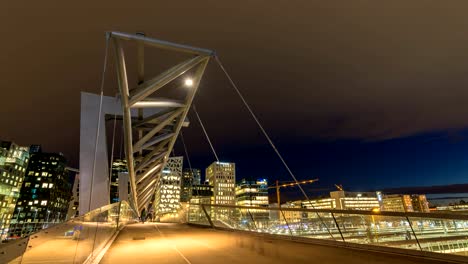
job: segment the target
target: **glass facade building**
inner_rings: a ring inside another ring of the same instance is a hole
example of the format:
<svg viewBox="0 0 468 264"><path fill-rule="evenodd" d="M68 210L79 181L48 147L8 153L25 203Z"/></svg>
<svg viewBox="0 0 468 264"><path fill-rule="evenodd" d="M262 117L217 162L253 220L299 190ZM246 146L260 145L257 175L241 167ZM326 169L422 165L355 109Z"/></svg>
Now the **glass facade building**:
<svg viewBox="0 0 468 264"><path fill-rule="evenodd" d="M183 172L181 187L181 202L189 202L191 197L192 191L192 186L195 185L200 185L201 175L201 173L199 169L184 169Z"/></svg>
<svg viewBox="0 0 468 264"><path fill-rule="evenodd" d="M235 186L236 201L236 205L242 206L257 207L269 207L268 187L268 183L266 179L258 179L255 181L248 181L244 179ZM244 215L250 214L255 219L269 219L269 211L252 209L246 210L242 208Z"/></svg>
<svg viewBox="0 0 468 264"><path fill-rule="evenodd" d="M119 195L119 173L122 173L127 172L127 164L126 160L123 160L117 159L112 162L111 172L110 187L110 203L120 202Z"/></svg>
<svg viewBox="0 0 468 264"><path fill-rule="evenodd" d="M211 186L212 184L214 195L212 201L213 204L224 204L235 205L235 164L226 162L213 162L206 170L206 179Z"/></svg>
<svg viewBox="0 0 468 264"><path fill-rule="evenodd" d="M384 195L383 199L382 211L405 212L414 212L410 195L403 195L395 194L393 195Z"/></svg>
<svg viewBox="0 0 468 264"><path fill-rule="evenodd" d="M0 219L1 235L2 241L7 235L9 230L15 207L20 191L30 156L28 147L21 147L11 142L5 141L1 141L0 144Z"/></svg>
<svg viewBox="0 0 468 264"><path fill-rule="evenodd" d="M336 204L336 209L351 210L360 210L371 211L375 209L380 210L381 206L381 194L378 192L356 192L338 191L330 192L330 197L335 200Z"/></svg>
<svg viewBox="0 0 468 264"><path fill-rule="evenodd" d="M268 193L268 183L266 179L259 179L255 181L247 181L244 179L235 186L236 201L236 205L243 206L264 207L268 207L269 202Z"/></svg>
<svg viewBox="0 0 468 264"><path fill-rule="evenodd" d="M428 201L427 200L426 195L420 194L413 194L415 195L411 195L412 206L414 211L417 212L430 212L429 205Z"/></svg>
<svg viewBox="0 0 468 264"><path fill-rule="evenodd" d="M68 172L66 169L66 160L63 155L52 153L37 153L31 156L30 160L22 186L20 196L17 201L13 217L11 222L10 235L15 237L26 235L38 229L45 227L51 222L61 222L66 219L71 197L71 186L68 180Z"/></svg>
<svg viewBox="0 0 468 264"><path fill-rule="evenodd" d="M79 174L76 174L74 178L74 182L72 188L72 196L70 202L68 211L67 216L68 214L67 219L70 219L79 216Z"/></svg>
<svg viewBox="0 0 468 264"><path fill-rule="evenodd" d="M172 157L168 158L166 165L160 174L157 184L156 188L154 204L154 210L156 215L159 216L166 214L176 213L180 209L181 189L183 159L184 157L178 156L180 157Z"/></svg>
<svg viewBox="0 0 468 264"><path fill-rule="evenodd" d="M190 203L203 204L210 204L213 196L213 185L203 184L202 185L198 184L199 185L193 185L192 188Z"/></svg>

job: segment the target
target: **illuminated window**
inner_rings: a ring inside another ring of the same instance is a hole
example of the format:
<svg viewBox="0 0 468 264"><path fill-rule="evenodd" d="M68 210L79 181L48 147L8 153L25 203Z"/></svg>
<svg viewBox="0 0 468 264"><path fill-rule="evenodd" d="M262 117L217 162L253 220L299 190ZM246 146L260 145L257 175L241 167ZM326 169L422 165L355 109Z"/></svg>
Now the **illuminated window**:
<svg viewBox="0 0 468 264"><path fill-rule="evenodd" d="M48 183L42 183L42 188L48 188Z"/></svg>
<svg viewBox="0 0 468 264"><path fill-rule="evenodd" d="M29 204L27 205L32 205L32 201L31 201L27 203Z"/></svg>
<svg viewBox="0 0 468 264"><path fill-rule="evenodd" d="M52 188L53 187L53 183L50 183L49 186L49 188Z"/></svg>
<svg viewBox="0 0 468 264"><path fill-rule="evenodd" d="M41 203L41 205L47 205L47 200L42 200Z"/></svg>
<svg viewBox="0 0 468 264"><path fill-rule="evenodd" d="M38 204L40 202L38 200L34 200L34 204Z"/></svg>

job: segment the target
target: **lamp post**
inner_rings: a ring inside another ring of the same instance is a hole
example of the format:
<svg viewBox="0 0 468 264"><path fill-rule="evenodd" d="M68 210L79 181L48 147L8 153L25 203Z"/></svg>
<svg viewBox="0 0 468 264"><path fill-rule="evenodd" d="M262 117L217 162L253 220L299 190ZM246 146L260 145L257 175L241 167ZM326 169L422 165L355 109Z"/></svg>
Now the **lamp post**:
<svg viewBox="0 0 468 264"><path fill-rule="evenodd" d="M47 225L48 228L48 226L49 216L51 211L49 210L47 210L46 221L46 223L44 224L43 225L43 230L45 228L45 224Z"/></svg>
<svg viewBox="0 0 468 264"><path fill-rule="evenodd" d="M33 227L30 231L29 233L32 233L34 230L36 226L35 220L36 220L38 210L36 207L34 216L33 221Z"/></svg>

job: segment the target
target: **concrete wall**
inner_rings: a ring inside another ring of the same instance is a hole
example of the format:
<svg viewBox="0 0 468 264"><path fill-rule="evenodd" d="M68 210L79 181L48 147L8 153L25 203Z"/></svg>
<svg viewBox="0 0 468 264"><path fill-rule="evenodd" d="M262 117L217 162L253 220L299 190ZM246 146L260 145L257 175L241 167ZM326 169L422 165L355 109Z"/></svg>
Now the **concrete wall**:
<svg viewBox="0 0 468 264"><path fill-rule="evenodd" d="M109 203L109 170L105 122L105 114L116 114L121 115L122 110L120 101L113 97L104 96L103 100L100 123L100 129L98 137L98 141L96 157L96 163L94 163L96 136L99 115L100 95L82 92L81 97L80 135L80 162L79 171L80 169L79 208L80 214L83 214L94 209L101 207ZM95 168L94 173L94 180L92 179L93 171L93 167ZM92 196L89 195L92 190Z"/></svg>

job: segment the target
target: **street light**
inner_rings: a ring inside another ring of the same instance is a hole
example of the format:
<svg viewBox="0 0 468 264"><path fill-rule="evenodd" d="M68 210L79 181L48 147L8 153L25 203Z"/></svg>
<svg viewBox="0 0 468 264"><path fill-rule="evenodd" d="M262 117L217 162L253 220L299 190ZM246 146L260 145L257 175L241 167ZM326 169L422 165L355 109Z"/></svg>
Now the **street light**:
<svg viewBox="0 0 468 264"><path fill-rule="evenodd" d="M185 85L189 87L193 86L193 80L191 78L187 78L186 80L185 78Z"/></svg>

